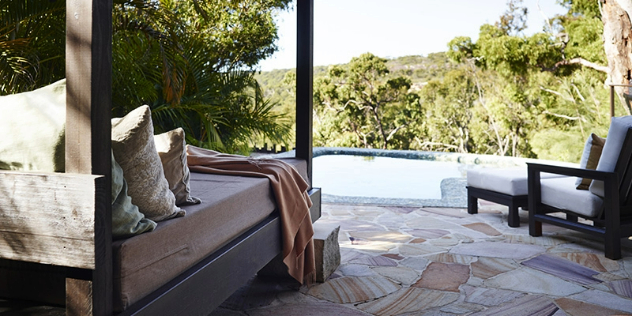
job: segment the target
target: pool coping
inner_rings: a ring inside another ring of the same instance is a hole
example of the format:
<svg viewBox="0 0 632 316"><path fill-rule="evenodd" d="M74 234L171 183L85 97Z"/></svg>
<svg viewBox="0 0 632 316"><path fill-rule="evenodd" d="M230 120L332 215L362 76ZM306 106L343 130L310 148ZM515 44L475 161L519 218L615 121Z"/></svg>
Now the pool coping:
<svg viewBox="0 0 632 316"><path fill-rule="evenodd" d="M313 157L328 155L345 155L368 156L414 159L420 159L434 161L451 161L473 165L481 165L488 164L500 167L525 167L527 162L545 163L571 166L575 164L527 158L461 153L437 152L402 150L393 150L358 148L334 147L313 147ZM444 178L441 183L441 199L413 199L341 196L328 194L323 189L322 202L328 203L347 204L382 205L395 206L434 207L467 208L466 178ZM295 158L295 150L282 153L263 156L261 158Z"/></svg>

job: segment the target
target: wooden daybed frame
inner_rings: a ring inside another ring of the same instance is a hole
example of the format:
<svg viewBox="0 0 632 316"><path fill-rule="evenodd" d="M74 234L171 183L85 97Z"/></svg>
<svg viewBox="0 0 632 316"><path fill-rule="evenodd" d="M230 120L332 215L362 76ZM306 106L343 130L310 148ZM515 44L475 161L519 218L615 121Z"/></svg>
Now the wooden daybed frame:
<svg viewBox="0 0 632 316"><path fill-rule="evenodd" d="M51 303L65 303L67 315L112 315L113 277L110 189L111 167L110 145L111 126L112 0L67 0L66 39L67 114L66 121L66 173L53 173L41 174L0 171L0 220L0 233L0 298L35 300ZM148 296L130 306L120 315L174 315L178 314L195 315L208 314L281 252L280 221L278 216L270 216L245 233ZM311 180L312 143L313 11L313 0L297 0L297 56L296 157L307 161L307 173ZM320 190L312 188L310 192L314 205L311 210L312 221L320 217ZM246 253L249 260L243 260Z"/></svg>

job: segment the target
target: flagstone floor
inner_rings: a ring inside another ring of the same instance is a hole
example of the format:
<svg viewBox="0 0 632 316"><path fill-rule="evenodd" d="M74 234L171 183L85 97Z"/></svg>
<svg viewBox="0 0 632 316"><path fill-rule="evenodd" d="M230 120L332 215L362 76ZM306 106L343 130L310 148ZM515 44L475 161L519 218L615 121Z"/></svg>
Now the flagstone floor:
<svg viewBox="0 0 632 316"><path fill-rule="evenodd" d="M510 315L632 315L632 240L623 240L623 259L614 261L604 257L602 241L580 233L544 224L544 237L529 237L526 212L521 213L522 224L520 228L507 227L507 207L485 202L477 215L469 215L465 209L373 206L326 204L322 207L323 215L318 222L340 226L341 265L325 283L301 287L289 280L255 278L226 301L210 316L317 315Z"/></svg>

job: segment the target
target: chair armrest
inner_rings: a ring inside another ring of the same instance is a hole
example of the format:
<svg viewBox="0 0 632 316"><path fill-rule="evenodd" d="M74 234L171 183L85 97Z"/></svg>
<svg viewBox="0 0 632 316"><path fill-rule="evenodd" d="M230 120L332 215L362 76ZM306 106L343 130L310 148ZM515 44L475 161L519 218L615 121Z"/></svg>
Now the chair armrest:
<svg viewBox="0 0 632 316"><path fill-rule="evenodd" d="M536 212L537 205L541 203L541 188L540 173L544 172L562 175L586 178L597 180L604 181L604 200L606 209L611 209L613 205L619 205L613 201L619 201L620 197L619 190L619 175L615 172L609 172L586 169L531 163L527 163L528 167L528 179L529 206L530 212ZM615 216L619 216L618 206L617 208Z"/></svg>
<svg viewBox="0 0 632 316"><path fill-rule="evenodd" d="M614 177L617 174L614 172L610 172L587 169L550 165L534 163L527 163L529 175L533 172L538 173L542 173L542 172L555 174L562 175L579 177L605 181L611 181L610 179Z"/></svg>

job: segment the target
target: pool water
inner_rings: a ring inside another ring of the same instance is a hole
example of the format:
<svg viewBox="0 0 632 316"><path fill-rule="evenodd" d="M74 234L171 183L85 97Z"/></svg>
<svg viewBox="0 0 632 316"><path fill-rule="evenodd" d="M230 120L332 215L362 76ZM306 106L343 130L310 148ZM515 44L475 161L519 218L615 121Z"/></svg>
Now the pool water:
<svg viewBox="0 0 632 316"><path fill-rule="evenodd" d="M443 179L465 177L465 165L454 162L449 162L383 157L340 155L326 155L313 158L313 186L323 188L323 194L342 196L413 199L441 199L441 193L440 184Z"/></svg>

